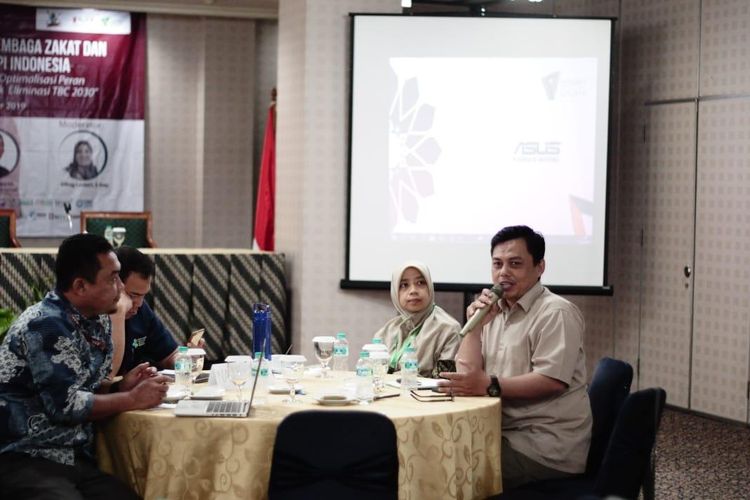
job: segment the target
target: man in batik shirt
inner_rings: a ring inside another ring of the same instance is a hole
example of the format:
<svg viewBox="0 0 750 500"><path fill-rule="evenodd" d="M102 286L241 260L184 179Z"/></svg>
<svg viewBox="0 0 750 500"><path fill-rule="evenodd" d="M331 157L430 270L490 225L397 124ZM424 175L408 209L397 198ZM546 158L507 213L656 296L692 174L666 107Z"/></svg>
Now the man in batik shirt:
<svg viewBox="0 0 750 500"><path fill-rule="evenodd" d="M108 381L112 358L111 324L108 314L114 312L123 286L118 274L120 265L109 243L102 237L90 234L79 234L67 238L59 248L55 266L56 288L41 301L25 310L11 327L0 347L0 498L105 498L109 500L137 497L127 486L97 468L94 455L94 421L128 410L150 408L160 403L167 389L167 378L159 375L145 363L136 367L124 377L116 391Z"/></svg>

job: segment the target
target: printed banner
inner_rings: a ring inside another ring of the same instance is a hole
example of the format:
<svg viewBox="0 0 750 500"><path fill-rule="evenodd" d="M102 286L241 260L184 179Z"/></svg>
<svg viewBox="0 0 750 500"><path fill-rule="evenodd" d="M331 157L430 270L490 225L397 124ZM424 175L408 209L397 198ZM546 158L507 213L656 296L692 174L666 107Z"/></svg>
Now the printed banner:
<svg viewBox="0 0 750 500"><path fill-rule="evenodd" d="M17 215L17 233L21 236L62 236L79 232L80 210L143 211L145 52L145 15L111 11L0 6L0 207L16 209Z"/></svg>

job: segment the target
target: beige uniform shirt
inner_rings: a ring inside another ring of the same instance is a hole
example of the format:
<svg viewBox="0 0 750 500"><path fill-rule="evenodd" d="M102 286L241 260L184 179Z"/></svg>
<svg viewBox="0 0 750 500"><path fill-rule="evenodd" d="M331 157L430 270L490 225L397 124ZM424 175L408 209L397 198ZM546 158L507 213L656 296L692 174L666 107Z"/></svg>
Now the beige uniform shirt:
<svg viewBox="0 0 750 500"><path fill-rule="evenodd" d="M590 442L592 419L586 384L587 380L583 347L584 320L580 311L575 305L551 292L538 282L511 308L501 301L501 314L482 329L481 340L486 373L501 377L510 377L534 372L559 380L567 385L566 391L560 396L539 401L503 401L502 432L512 448L547 467L570 473L584 472Z"/></svg>
<svg viewBox="0 0 750 500"><path fill-rule="evenodd" d="M422 327L414 342L419 365L419 374L423 377L433 377L433 372L439 359L453 359L458 349L460 325L457 321L439 306L435 306L431 314L425 319ZM381 338L387 347L390 355L399 349L413 328L411 321L405 320L400 316L390 319L374 336L374 338Z"/></svg>

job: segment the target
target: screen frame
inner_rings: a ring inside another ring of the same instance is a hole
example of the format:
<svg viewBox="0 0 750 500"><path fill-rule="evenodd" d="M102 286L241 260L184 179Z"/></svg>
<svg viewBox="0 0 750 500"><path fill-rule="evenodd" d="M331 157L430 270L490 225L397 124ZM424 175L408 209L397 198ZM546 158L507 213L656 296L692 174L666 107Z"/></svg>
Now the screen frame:
<svg viewBox="0 0 750 500"><path fill-rule="evenodd" d="M409 14L387 13L350 13L349 70L348 100L349 108L347 166L347 192L345 248L345 277L340 280L339 285L342 290L390 290L390 281L354 280L350 278L352 198L352 131L354 98L353 86L354 80L354 59L355 23L357 17L393 17L416 18L423 17L464 18L469 17L480 18L600 20L610 21L610 67L607 75L609 92L608 103L606 160L603 255L602 286L579 286L549 285L549 289L556 293L566 295L596 295L611 296L614 292L613 286L609 283L609 233L613 150L615 139L612 134L615 102L614 96L617 63L615 45L616 40L615 33L617 17L581 16L562 16L487 12L481 16L474 16L464 13ZM435 291L475 293L489 287L489 283L464 283L434 282ZM491 257L488 247L487 258L489 276ZM486 242L489 248L491 235Z"/></svg>

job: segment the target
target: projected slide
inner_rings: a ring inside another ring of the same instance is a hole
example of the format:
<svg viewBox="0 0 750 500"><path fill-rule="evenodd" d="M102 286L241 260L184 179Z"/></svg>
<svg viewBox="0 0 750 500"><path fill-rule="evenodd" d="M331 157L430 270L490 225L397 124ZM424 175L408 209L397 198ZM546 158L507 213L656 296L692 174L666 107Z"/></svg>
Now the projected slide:
<svg viewBox="0 0 750 500"><path fill-rule="evenodd" d="M430 266L435 284L456 290L490 281L490 239L503 226L525 224L543 233L547 243L545 285L600 288L606 285L605 261L611 19L477 18L357 15L353 16L349 222L346 282L387 282L394 267L409 259L423 260Z"/></svg>
<svg viewBox="0 0 750 500"><path fill-rule="evenodd" d="M591 207L594 195L594 152L596 116L596 60L592 58L565 59L471 58L391 58L390 65L398 82L390 106L389 127L389 185L394 235L423 235L477 238L498 231L496 213L523 212L527 224L549 236L591 238ZM471 75L472 88L470 92L465 91L466 75ZM485 210L476 211L476 198L483 200ZM538 186L531 196L526 186Z"/></svg>

